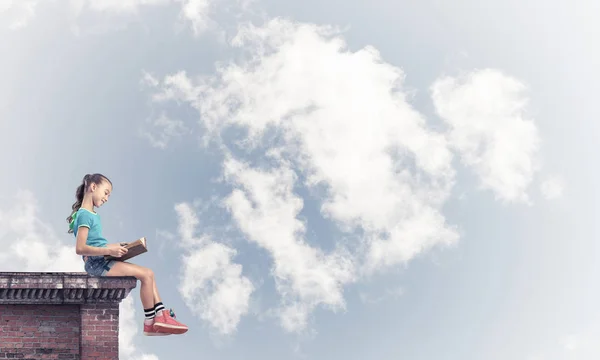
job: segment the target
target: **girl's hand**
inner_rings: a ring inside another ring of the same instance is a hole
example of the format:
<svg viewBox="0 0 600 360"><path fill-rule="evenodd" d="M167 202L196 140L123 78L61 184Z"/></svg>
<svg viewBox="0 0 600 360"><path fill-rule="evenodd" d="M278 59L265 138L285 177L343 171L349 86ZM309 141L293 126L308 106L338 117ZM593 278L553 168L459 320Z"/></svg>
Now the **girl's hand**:
<svg viewBox="0 0 600 360"><path fill-rule="evenodd" d="M128 252L128 249L117 243L118 244L109 244L107 247L109 251L109 255L118 258L122 256Z"/></svg>

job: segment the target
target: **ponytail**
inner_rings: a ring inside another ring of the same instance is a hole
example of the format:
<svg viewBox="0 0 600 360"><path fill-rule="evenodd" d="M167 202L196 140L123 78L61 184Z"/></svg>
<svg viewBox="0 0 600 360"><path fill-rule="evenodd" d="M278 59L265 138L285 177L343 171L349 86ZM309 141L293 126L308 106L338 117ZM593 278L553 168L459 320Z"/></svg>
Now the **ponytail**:
<svg viewBox="0 0 600 360"><path fill-rule="evenodd" d="M89 186L92 182L98 184L98 185L102 183L102 181L108 181L110 184L110 180L101 174L86 174L83 178L81 184L77 188L75 194L76 200L73 204L71 213L66 219L67 223L69 223L69 228L68 233L73 233L74 231L73 227L77 211L81 208L83 201L85 193Z"/></svg>

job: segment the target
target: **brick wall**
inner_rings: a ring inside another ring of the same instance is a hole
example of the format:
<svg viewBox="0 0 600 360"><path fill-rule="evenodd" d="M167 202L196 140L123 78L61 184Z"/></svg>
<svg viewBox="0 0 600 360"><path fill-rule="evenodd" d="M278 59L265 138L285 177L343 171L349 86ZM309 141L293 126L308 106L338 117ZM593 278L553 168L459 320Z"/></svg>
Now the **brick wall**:
<svg viewBox="0 0 600 360"><path fill-rule="evenodd" d="M118 304L87 304L81 306L81 358L93 360L109 358L110 359L118 359L118 337L119 309Z"/></svg>
<svg viewBox="0 0 600 360"><path fill-rule="evenodd" d="M47 359L86 360L118 360L119 346L119 304L136 284L135 278L123 277L100 278L91 277L84 273L0 273L0 359Z"/></svg>
<svg viewBox="0 0 600 360"><path fill-rule="evenodd" d="M79 359L79 340L80 328L79 305L4 305L0 304L0 359Z"/></svg>

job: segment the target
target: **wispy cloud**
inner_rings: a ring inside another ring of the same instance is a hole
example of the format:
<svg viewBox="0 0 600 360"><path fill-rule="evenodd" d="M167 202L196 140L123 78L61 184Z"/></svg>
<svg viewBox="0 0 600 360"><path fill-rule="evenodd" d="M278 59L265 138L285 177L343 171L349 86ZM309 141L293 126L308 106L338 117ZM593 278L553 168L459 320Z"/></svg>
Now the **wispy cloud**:
<svg viewBox="0 0 600 360"><path fill-rule="evenodd" d="M183 121L176 119L171 119L163 113L156 118L147 120L140 131L140 135L144 138L148 140L152 147L164 149L173 141L190 132L190 131Z"/></svg>
<svg viewBox="0 0 600 360"><path fill-rule="evenodd" d="M529 202L527 190L539 166L536 158L540 142L537 128L533 120L528 118L526 88L519 80L492 69L472 71L460 77L443 77L437 80L432 87L432 95L437 113L450 127L449 139L453 147L460 153L463 163L472 168L479 179L482 188L492 190L498 200L505 202Z"/></svg>
<svg viewBox="0 0 600 360"><path fill-rule="evenodd" d="M71 18L72 28L76 34L81 34L84 30L97 32L109 29L117 29L123 26L123 21L128 22L132 19L138 19L142 9L156 7L179 7L179 18L174 20L174 24L178 21L187 25L194 35L198 36L211 29L218 29L217 23L212 19L218 8L214 7L217 2L222 3L226 0L80 0L60 1L52 0L45 3L64 7L68 12ZM0 17L10 30L18 30L26 27L38 16L44 16L37 11L44 2L40 0L5 0L0 2ZM242 12L247 2L243 0L229 0L230 5L238 8Z"/></svg>

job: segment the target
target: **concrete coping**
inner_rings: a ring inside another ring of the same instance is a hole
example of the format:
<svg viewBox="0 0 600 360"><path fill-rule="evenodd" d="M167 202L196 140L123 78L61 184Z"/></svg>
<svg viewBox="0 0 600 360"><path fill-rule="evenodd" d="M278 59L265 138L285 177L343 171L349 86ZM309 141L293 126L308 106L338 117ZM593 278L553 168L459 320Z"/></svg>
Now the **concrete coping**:
<svg viewBox="0 0 600 360"><path fill-rule="evenodd" d="M138 281L133 277L97 277L91 276L86 273L62 272L0 272L0 304L71 304L94 303L117 303L123 300L136 285Z"/></svg>

